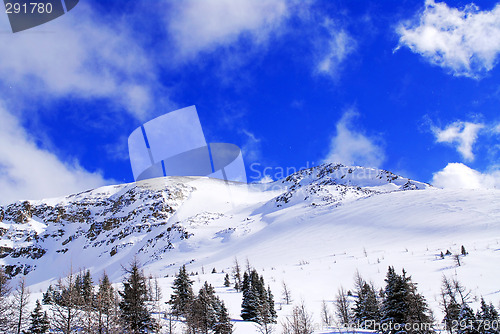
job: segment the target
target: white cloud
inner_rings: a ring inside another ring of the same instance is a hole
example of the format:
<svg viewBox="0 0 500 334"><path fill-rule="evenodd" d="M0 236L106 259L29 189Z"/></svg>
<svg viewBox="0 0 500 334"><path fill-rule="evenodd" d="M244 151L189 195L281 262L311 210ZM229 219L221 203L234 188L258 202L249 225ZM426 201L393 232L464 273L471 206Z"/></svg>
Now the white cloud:
<svg viewBox="0 0 500 334"><path fill-rule="evenodd" d="M461 163L449 163L444 169L433 174L432 185L443 188L462 189L485 189L500 188L500 171L498 170L487 173L482 173L471 168Z"/></svg>
<svg viewBox="0 0 500 334"><path fill-rule="evenodd" d="M349 165L359 165L367 167L379 167L385 159L385 154L383 149L376 139L367 136L358 130L354 129L353 120L360 114L351 109L345 112L336 125L336 134L332 138L330 144L330 149L326 157L322 162L328 162L341 163Z"/></svg>
<svg viewBox="0 0 500 334"><path fill-rule="evenodd" d="M217 47L234 42L245 33L258 43L267 40L271 32L279 27L288 14L288 2L284 0L216 0L210 1L188 0L186 1L174 1L170 10L172 14L168 16L168 29L177 47L180 57L191 57L202 51L210 51Z"/></svg>
<svg viewBox="0 0 500 334"><path fill-rule="evenodd" d="M317 73L331 76L335 78L337 75L342 62L346 60L347 56L354 52L356 48L356 41L343 29L338 29L332 21L326 20L325 27L327 31L327 38L321 40L317 46L319 55L316 69Z"/></svg>
<svg viewBox="0 0 500 334"><path fill-rule="evenodd" d="M490 11L480 11L476 5L470 4L461 10L449 7L445 2L436 3L432 0L426 0L424 10L416 22L409 21L400 24L397 30L400 36L399 46L407 46L414 52L420 54L430 62L438 65L450 71L457 76L465 76L475 78L479 78L486 72L492 69L497 63L500 50L500 5L498 4Z"/></svg>
<svg viewBox="0 0 500 334"><path fill-rule="evenodd" d="M241 149L245 161L250 162L256 162L260 160L262 155L261 152L261 139L257 138L254 133L244 129L240 131L247 137Z"/></svg>
<svg viewBox="0 0 500 334"><path fill-rule="evenodd" d="M263 184L267 183L271 183L274 182L274 181L271 176L270 176L266 174L267 175L265 175L259 180L255 182L258 183Z"/></svg>
<svg viewBox="0 0 500 334"><path fill-rule="evenodd" d="M16 118L0 105L0 144L0 205L23 199L38 199L65 195L101 186L113 182L105 179L100 173L91 173L85 170L76 162L70 164L62 162L53 154L37 146L21 126Z"/></svg>
<svg viewBox="0 0 500 334"><path fill-rule="evenodd" d="M485 127L482 123L476 123L457 121L447 126L445 129L441 129L431 125L431 129L435 136L437 143L448 143L454 145L463 158L468 161L474 161L473 146L477 139L479 131Z"/></svg>
<svg viewBox="0 0 500 334"><path fill-rule="evenodd" d="M82 2L69 13L38 27L14 34L4 33L0 34L0 43L3 47L0 56L0 76L5 84L23 88L22 92L31 98L34 93L41 98L46 98L70 96L82 98L107 98L140 118L145 114L153 101L152 93L156 84L154 58L149 55L132 35L125 21L118 18L109 21L109 17L102 18L86 4ZM0 29L9 30L8 21L4 20L0 25Z"/></svg>

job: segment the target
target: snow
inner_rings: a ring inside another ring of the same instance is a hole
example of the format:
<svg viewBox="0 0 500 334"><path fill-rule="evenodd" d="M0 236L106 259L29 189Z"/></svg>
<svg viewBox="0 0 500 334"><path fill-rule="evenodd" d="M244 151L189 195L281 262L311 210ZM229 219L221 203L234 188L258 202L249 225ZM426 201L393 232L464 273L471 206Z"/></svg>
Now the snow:
<svg viewBox="0 0 500 334"><path fill-rule="evenodd" d="M32 202L31 205L69 205L94 203L100 201L135 198L129 205L118 208L114 216L125 217L137 209L152 207L158 201L171 205L175 210L166 220L166 224L131 234L107 246L101 233L102 244L91 247L83 235L62 247L61 243L70 236L90 228L86 222L57 225L33 217L25 227L39 234L64 228L64 235L59 238L46 238L41 245L49 251L41 258L23 260L38 267L26 276L33 291L43 290L60 276L68 273L71 267L91 269L95 282L105 270L118 288L124 273L122 269L137 255L147 273L159 277L164 301L168 300L174 275L182 264L186 264L188 272L195 272L195 292L199 289L205 280L214 285L218 294L226 303L235 322L236 333L256 333L257 329L253 323L240 321L241 294L223 286L224 271L230 273L236 256L244 269L247 259L264 277L274 293L280 323L291 310L293 305L282 305L281 293L283 280L289 286L295 304L303 301L312 314L319 333L332 332L322 327L320 319L321 302L325 300L333 312L333 301L339 287L353 290L353 276L356 271L379 288L383 287L388 266L394 266L398 272L405 268L429 302L437 319L442 319L438 298L442 276L456 276L476 296L499 305L500 289L496 281L500 274L500 208L500 190L442 190L383 171L353 167L327 165L324 169L312 169L299 172L286 179L270 183L249 185L206 178L172 177L143 182L140 186L132 184L106 187L63 198ZM171 240L155 237L175 223L192 235L186 239L173 236ZM449 250L455 254L459 252L462 244L470 254L462 258L462 265L458 268L450 255L441 260L439 255ZM115 245L127 245L112 256L108 253ZM106 206L98 210L94 206L92 214L107 215ZM3 220L1 228L14 228L14 224ZM1 243L13 246L18 242L2 238ZM409 182L418 190L402 191ZM283 193L290 197L288 202L277 201ZM1 260L6 264L22 260L7 258ZM68 248L67 253L56 253L60 248ZM156 193L162 193L161 199L151 198ZM136 225L145 216L137 216ZM216 267L218 274L209 274Z"/></svg>

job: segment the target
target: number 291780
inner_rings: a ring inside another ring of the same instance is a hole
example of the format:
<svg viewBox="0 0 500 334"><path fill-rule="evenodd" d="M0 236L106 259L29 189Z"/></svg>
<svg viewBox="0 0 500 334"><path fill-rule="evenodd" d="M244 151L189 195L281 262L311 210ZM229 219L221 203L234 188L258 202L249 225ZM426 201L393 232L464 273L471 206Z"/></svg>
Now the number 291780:
<svg viewBox="0 0 500 334"><path fill-rule="evenodd" d="M46 3L39 2L25 3L22 4L18 3L13 3L7 2L5 5L7 14L50 14L52 11L52 5L50 2Z"/></svg>

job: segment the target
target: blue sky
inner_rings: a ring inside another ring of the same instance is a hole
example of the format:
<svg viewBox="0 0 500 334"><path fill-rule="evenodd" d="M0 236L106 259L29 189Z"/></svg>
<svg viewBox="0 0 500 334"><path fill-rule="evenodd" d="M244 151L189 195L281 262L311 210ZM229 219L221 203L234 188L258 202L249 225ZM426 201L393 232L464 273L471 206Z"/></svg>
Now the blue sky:
<svg viewBox="0 0 500 334"><path fill-rule="evenodd" d="M133 181L127 149L127 136L144 122L170 111L196 104L207 142L231 142L242 148L249 180L257 182L265 168L271 178L277 178L289 171L330 161L382 168L442 187L491 188L500 186L499 158L500 154L500 68L497 64L500 51L500 7L493 1L368 1L207 0L110 2L81 0L78 6L60 18L30 30L14 34L10 33L6 14L0 17L2 51L0 60L0 202L58 196L102 185Z"/></svg>

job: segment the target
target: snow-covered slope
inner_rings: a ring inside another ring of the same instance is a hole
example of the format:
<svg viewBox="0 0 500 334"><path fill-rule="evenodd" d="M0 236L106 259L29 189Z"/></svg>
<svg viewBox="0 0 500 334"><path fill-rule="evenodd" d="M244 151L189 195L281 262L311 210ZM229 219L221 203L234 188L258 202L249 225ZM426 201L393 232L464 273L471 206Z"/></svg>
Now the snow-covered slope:
<svg viewBox="0 0 500 334"><path fill-rule="evenodd" d="M171 276L185 263L189 271L200 272L196 285L206 280L213 283L224 300L229 304L232 318L238 318L242 295L222 286L223 274L208 274L212 268L229 271L236 256L243 263L248 259L265 277L279 299L283 279L289 285L296 301L305 300L319 321L319 306L322 300L332 301L339 285L352 289L352 276L356 270L380 287L388 266L393 265L399 270L404 267L413 277L434 309L438 309L438 293L442 275L456 275L476 295L498 303L500 288L495 281L500 274L499 260L500 256L500 191L443 190L384 171L366 168L327 164L295 173L285 179L270 183L246 185L205 178L173 177L150 180L141 183L106 187L58 199L22 202L0 208L0 254L2 262L14 274L20 272L27 274L28 283L42 289L72 268L89 268L97 277L105 270L115 282L123 275L122 265L126 265L136 255L147 271L162 278L167 300ZM439 258L440 251L458 252L462 244L469 252L461 267L456 267L451 257ZM279 311L280 317L290 311L288 306ZM248 324L238 323L237 329L250 328Z"/></svg>

